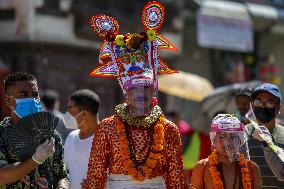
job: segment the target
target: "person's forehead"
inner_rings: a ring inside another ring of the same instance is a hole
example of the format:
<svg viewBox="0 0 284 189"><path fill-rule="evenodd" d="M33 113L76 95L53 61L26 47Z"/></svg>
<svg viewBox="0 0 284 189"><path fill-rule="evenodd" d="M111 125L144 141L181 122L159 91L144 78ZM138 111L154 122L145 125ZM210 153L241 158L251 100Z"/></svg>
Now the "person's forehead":
<svg viewBox="0 0 284 189"><path fill-rule="evenodd" d="M71 108L76 107L76 104L73 100L69 99L67 105L70 109Z"/></svg>
<svg viewBox="0 0 284 189"><path fill-rule="evenodd" d="M153 90L153 86L152 85L146 86L140 85L137 85L133 86L126 91L126 92L130 93L128 92L139 91L147 91L145 90L149 91L147 90Z"/></svg>
<svg viewBox="0 0 284 189"><path fill-rule="evenodd" d="M19 92L24 91L30 92L30 91L34 92L39 90L38 89L37 82L35 81L17 81L13 84L15 85L10 86L10 89L14 90L13 89Z"/></svg>
<svg viewBox="0 0 284 189"><path fill-rule="evenodd" d="M276 97L270 93L266 91L264 91L259 93L258 93L255 98L255 99L268 100L268 99L277 100L277 97Z"/></svg>
<svg viewBox="0 0 284 189"><path fill-rule="evenodd" d="M237 136L237 132L219 132L218 134L217 132L217 136L220 138L223 137L230 138L234 136Z"/></svg>
<svg viewBox="0 0 284 189"><path fill-rule="evenodd" d="M240 95L236 97L236 100L239 101L250 101L250 97L246 95Z"/></svg>

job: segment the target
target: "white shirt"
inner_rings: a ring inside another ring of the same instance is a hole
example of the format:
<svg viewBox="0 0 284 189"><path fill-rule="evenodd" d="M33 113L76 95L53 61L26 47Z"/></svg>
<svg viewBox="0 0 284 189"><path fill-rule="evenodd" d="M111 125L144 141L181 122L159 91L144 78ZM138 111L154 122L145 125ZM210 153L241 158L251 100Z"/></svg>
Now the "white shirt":
<svg viewBox="0 0 284 189"><path fill-rule="evenodd" d="M137 181L133 180L132 176L120 174L110 174L106 185L106 189L166 189L166 186L164 178L161 176L156 177L151 179L146 179L143 181Z"/></svg>
<svg viewBox="0 0 284 189"><path fill-rule="evenodd" d="M81 184L85 178L87 180L88 162L94 136L94 135L91 136L86 139L83 139L83 140L79 138L79 129L72 131L68 136L65 143L64 148L64 162L67 169L69 169L69 175L70 189L82 189Z"/></svg>

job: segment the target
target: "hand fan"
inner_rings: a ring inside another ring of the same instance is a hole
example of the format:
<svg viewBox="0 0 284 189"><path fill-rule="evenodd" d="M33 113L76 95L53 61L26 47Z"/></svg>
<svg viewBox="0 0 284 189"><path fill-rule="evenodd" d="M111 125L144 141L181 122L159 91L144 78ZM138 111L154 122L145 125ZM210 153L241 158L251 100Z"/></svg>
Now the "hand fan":
<svg viewBox="0 0 284 189"><path fill-rule="evenodd" d="M54 131L59 121L59 118L48 112L38 112L22 118L17 123L13 125L9 136L8 143L8 151L12 158L16 160L21 161L26 159L32 156L38 146L42 143L47 139L54 137Z"/></svg>

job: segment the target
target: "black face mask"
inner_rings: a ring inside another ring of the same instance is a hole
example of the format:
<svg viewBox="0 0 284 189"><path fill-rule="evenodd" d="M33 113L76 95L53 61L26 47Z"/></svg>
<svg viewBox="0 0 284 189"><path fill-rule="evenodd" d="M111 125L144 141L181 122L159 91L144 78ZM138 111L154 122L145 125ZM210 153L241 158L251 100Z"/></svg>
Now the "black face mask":
<svg viewBox="0 0 284 189"><path fill-rule="evenodd" d="M267 123L271 121L272 119L276 117L276 108L253 108L254 113L257 119L263 123Z"/></svg>

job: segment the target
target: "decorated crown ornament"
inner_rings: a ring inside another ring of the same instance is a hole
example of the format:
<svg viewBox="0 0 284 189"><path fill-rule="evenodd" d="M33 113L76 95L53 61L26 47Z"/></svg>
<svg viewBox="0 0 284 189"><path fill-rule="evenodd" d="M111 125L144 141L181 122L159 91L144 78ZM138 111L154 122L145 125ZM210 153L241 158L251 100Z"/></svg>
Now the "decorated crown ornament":
<svg viewBox="0 0 284 189"><path fill-rule="evenodd" d="M217 133L230 133L233 135L235 135L239 137L241 147L243 145L244 145L247 139L245 132L245 128L244 124L239 121L235 114L218 114L212 121L210 132L210 136L211 144L215 145L216 141L216 137Z"/></svg>
<svg viewBox="0 0 284 189"><path fill-rule="evenodd" d="M92 71L90 75L93 76L99 76L104 77L117 78L124 93L131 87L135 85L153 85L155 90L157 90L158 84L158 74L168 74L177 73L177 71L171 69L159 55L158 50L161 49L166 49L174 51L178 49L164 37L158 33L158 29L163 25L165 15L164 8L160 2L152 1L145 5L142 12L142 23L147 32L135 33L128 33L124 35L118 35L119 31L119 24L114 18L104 15L97 15L92 17L91 21L91 25L94 31L98 33L104 40L100 47L99 66Z"/></svg>
<svg viewBox="0 0 284 189"><path fill-rule="evenodd" d="M239 132L244 132L244 124L240 122L238 118L237 118L235 114L218 114L212 121L211 128L210 132L236 132L241 131Z"/></svg>

